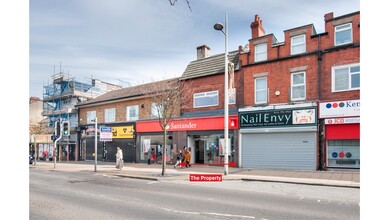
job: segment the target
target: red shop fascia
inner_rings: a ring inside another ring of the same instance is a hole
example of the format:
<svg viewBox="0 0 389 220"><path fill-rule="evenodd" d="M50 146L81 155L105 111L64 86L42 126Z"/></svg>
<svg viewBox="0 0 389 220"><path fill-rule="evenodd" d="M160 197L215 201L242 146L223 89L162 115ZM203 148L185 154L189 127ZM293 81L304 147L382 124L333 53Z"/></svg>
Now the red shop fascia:
<svg viewBox="0 0 389 220"><path fill-rule="evenodd" d="M224 130L224 116L219 116L215 117L210 117L188 118L183 118L173 119L169 122L168 127L169 125L168 132L191 131L205 131ZM162 129L159 123L159 120L152 120L150 121L139 121L136 123L137 129L137 133L145 133L158 132L162 132ZM238 130L238 115L230 115L229 118L229 130Z"/></svg>

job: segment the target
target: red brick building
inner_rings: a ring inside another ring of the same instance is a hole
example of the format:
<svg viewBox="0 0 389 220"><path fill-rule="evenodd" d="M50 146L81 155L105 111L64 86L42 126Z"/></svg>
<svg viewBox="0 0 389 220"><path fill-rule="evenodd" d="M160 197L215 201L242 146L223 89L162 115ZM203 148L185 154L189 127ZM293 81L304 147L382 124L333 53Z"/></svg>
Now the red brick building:
<svg viewBox="0 0 389 220"><path fill-rule="evenodd" d="M284 31L285 42L279 42L273 34L266 34L261 19L256 15L251 25L252 33L248 46L239 48L239 59L241 63L243 79L243 107L239 109L240 139L239 149L241 156L239 160L241 167L279 168L302 169L324 169L328 167L338 167L359 168L359 124L352 126L354 133L351 137L332 136L326 133L326 127L333 131L339 131L340 127L335 129L325 125L324 116L318 114L322 109L320 103L338 101L359 100L360 29L359 31L360 12L356 12L334 18L332 13L325 14L325 33L317 33L314 26L310 24ZM328 154L335 151L343 156L332 162ZM338 162L347 166L336 166ZM351 125L342 125L344 129ZM346 150L349 157L345 158Z"/></svg>

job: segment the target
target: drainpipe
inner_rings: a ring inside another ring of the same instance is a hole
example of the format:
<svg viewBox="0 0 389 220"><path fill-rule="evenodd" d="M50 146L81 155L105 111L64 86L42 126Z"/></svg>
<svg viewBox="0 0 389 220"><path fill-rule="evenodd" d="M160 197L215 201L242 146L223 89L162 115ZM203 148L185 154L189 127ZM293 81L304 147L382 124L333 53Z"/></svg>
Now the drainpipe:
<svg viewBox="0 0 389 220"><path fill-rule="evenodd" d="M319 164L318 169L321 170L326 170L325 165L325 149L324 151L325 146L324 126L324 120L319 119L318 130L319 136L318 134L319 140L319 150L318 154L319 160ZM318 47L317 52L318 50L317 63L318 68L317 71L317 79L318 91L317 89L318 95L318 102L320 102L322 98L321 82L322 80L321 72L322 68L322 57L324 52L321 49L321 36L329 33L324 33L322 34L318 34Z"/></svg>

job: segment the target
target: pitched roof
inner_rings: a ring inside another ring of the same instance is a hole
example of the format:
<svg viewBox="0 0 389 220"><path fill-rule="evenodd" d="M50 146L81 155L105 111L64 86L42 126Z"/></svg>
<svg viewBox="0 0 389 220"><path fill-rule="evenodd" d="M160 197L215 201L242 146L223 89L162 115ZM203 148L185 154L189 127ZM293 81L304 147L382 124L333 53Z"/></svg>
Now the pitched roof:
<svg viewBox="0 0 389 220"><path fill-rule="evenodd" d="M178 80L178 78L172 78L164 80L153 82L148 83L126 88L114 90L103 94L92 99L87 101L82 102L76 105L76 107L84 107L90 105L106 102L124 99L140 97L145 95L154 93L160 91L161 87L157 86L160 83L166 83L167 81Z"/></svg>
<svg viewBox="0 0 389 220"><path fill-rule="evenodd" d="M183 74L180 79L182 80L194 78L211 75L222 73L224 73L225 69L225 60L224 53L216 55L215 55L205 58L196 60L189 63ZM238 66L239 62L239 54L238 50L234 51L229 52L228 57L229 62L235 63L234 64L235 71L236 70L240 68Z"/></svg>

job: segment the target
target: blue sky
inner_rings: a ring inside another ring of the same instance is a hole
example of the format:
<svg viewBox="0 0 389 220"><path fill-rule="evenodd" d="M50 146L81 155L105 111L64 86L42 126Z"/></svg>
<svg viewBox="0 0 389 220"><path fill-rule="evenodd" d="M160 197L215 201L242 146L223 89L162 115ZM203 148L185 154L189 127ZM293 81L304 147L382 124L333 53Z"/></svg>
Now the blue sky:
<svg viewBox="0 0 389 220"><path fill-rule="evenodd" d="M333 12L335 17L360 10L359 0L330 0L322 1L300 0L293 1L285 0L248 0L244 1L228 0L190 0L191 11L188 7L185 0L179 0L175 6L171 6L168 0L69 0L63 1L41 0L31 0L29 4L29 95L42 98L43 86L52 83L51 76L61 70L80 81L86 81L92 77L104 81L125 86L134 85L181 75L189 62L196 59L196 47L205 44L209 46L213 55L224 53L224 35L220 32L214 30L213 25L217 22L224 23L226 10L228 14L229 42L229 50L237 50L239 46L247 44L251 36L250 24L254 19L255 13L259 15L263 22L267 34L273 33L280 42L284 41L284 30L313 23L318 33L324 32L324 13Z"/></svg>

